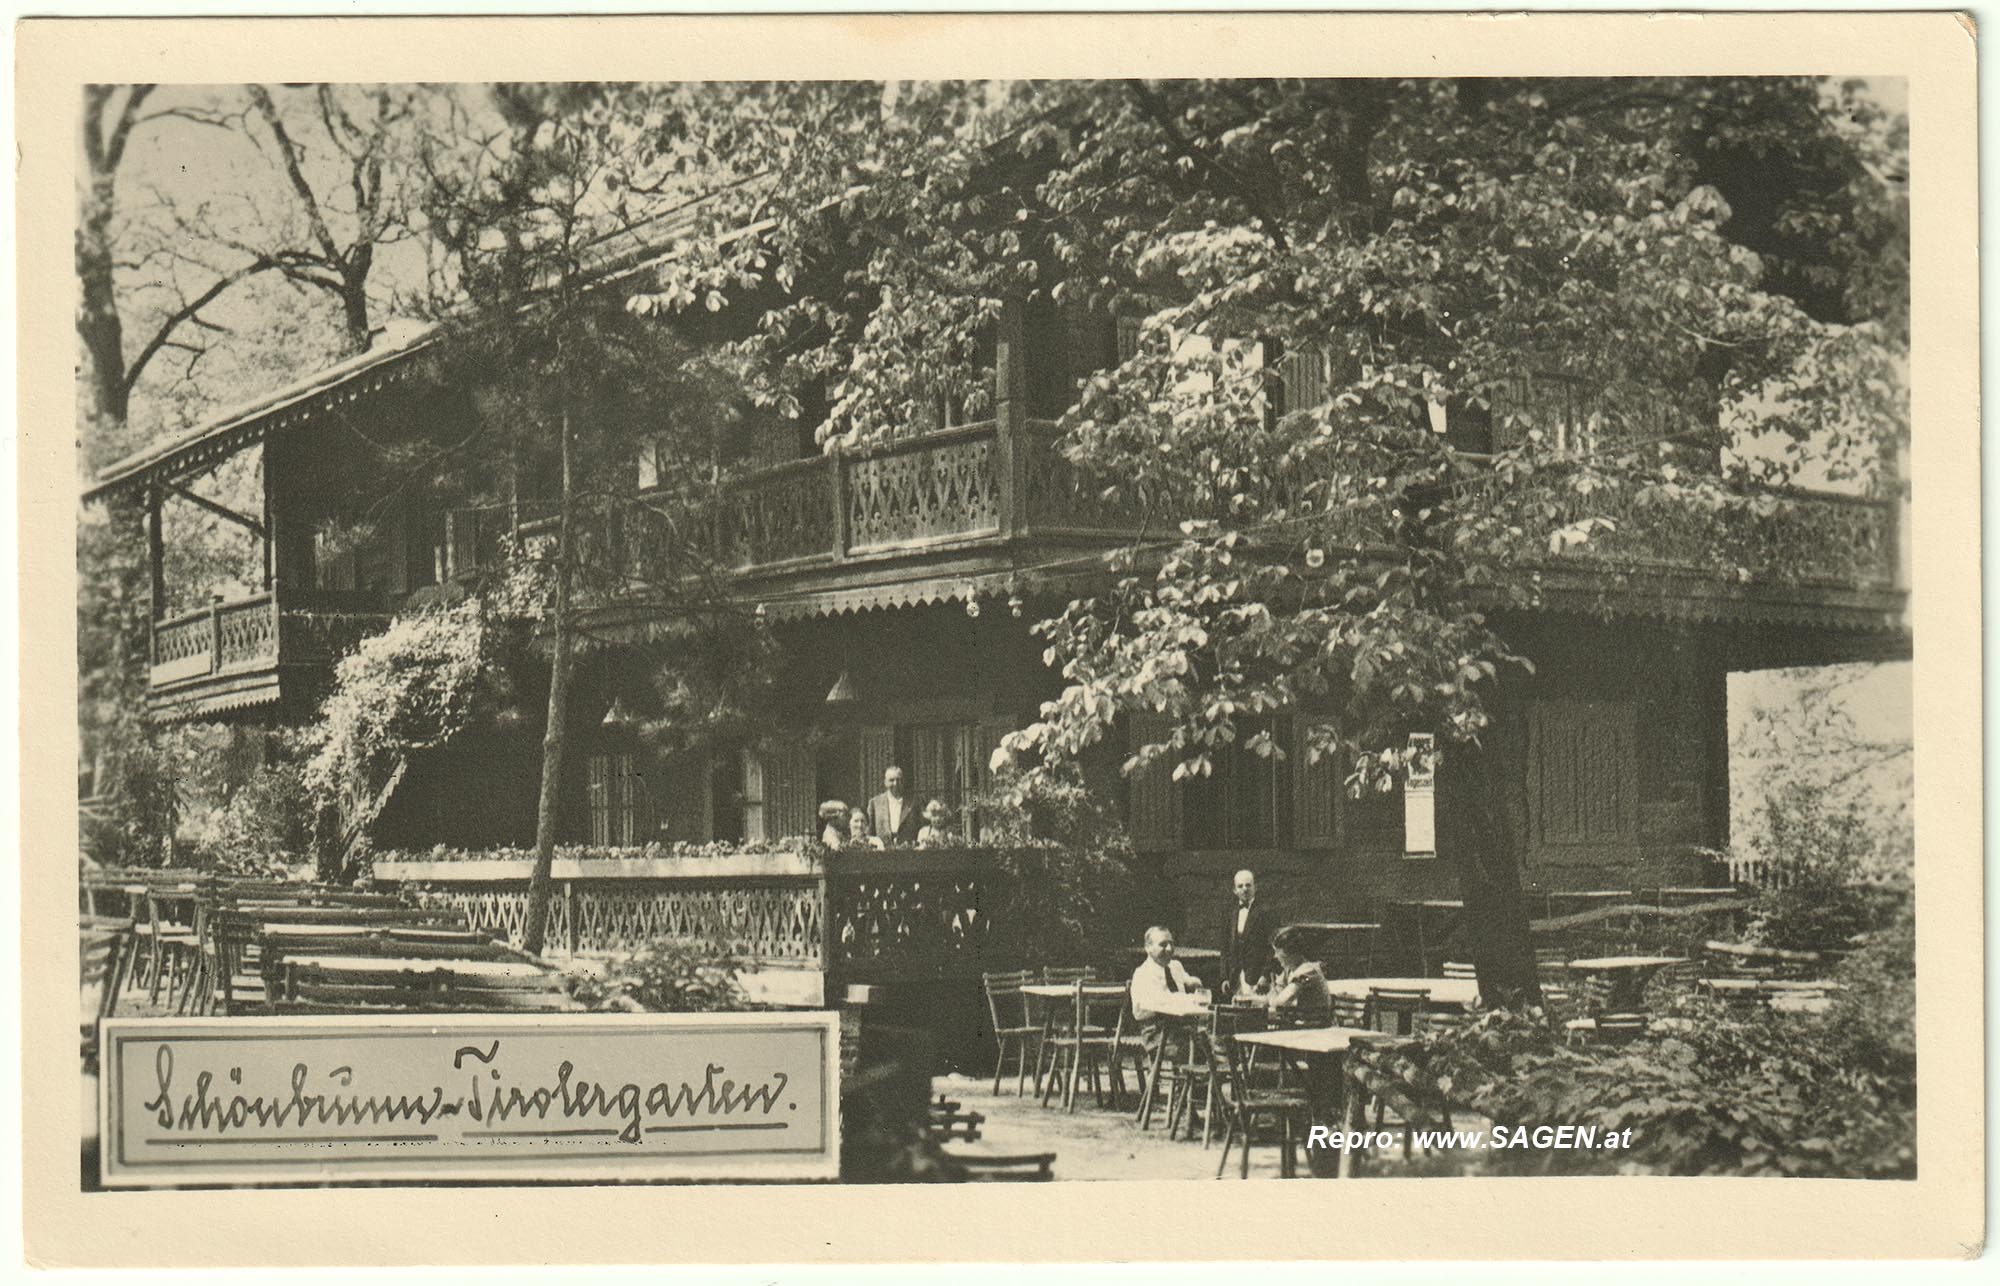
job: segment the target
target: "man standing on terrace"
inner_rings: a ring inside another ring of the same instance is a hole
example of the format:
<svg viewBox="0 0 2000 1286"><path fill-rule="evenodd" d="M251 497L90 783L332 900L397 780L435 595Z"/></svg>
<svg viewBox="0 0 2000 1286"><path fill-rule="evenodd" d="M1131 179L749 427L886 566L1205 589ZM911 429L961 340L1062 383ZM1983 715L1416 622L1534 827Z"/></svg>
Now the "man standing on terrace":
<svg viewBox="0 0 2000 1286"><path fill-rule="evenodd" d="M884 791L870 800L867 809L868 820L873 831L888 845L907 846L916 844L922 823L921 816L906 791L904 770L899 766L891 765L884 773Z"/></svg>

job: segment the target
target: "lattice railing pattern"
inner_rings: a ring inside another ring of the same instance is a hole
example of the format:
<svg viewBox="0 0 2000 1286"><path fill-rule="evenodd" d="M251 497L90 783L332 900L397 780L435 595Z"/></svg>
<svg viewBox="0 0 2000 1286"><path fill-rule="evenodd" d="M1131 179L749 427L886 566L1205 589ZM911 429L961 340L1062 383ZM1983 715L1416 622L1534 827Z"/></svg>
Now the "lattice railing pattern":
<svg viewBox="0 0 2000 1286"><path fill-rule="evenodd" d="M666 881L621 881L601 883L579 882L567 890L558 885L551 900L546 949L555 952L628 952L656 942L684 945L719 944L744 962L821 967L822 911L816 881L717 887ZM519 885L507 888L424 890L417 895L424 906L463 910L474 928L520 947L524 937L528 891Z"/></svg>
<svg viewBox="0 0 2000 1286"><path fill-rule="evenodd" d="M205 610L188 618L157 624L154 629L154 665L165 665L208 655L213 643L213 626L210 612Z"/></svg>
<svg viewBox="0 0 2000 1286"><path fill-rule="evenodd" d="M718 944L745 961L818 966L821 947L821 911L816 884L707 888L692 887L615 889L580 887L575 894L576 950L631 950L649 943L664 942L685 945Z"/></svg>
<svg viewBox="0 0 2000 1286"><path fill-rule="evenodd" d="M924 443L851 462L848 477L849 546L862 547L997 529L1000 517L999 479L994 464L994 442L991 435L938 443Z"/></svg>
<svg viewBox="0 0 2000 1286"><path fill-rule="evenodd" d="M816 460L805 467L790 465L753 479L732 492L723 516L725 558L736 567L763 565L835 551L833 477L827 464Z"/></svg>
<svg viewBox="0 0 2000 1286"><path fill-rule="evenodd" d="M1026 468L1029 521L1038 526L1126 531L1138 528L1144 520L1144 505L1128 493L1115 498L1105 498L1103 480L1088 477L1061 455L1052 437L1035 436Z"/></svg>
<svg viewBox="0 0 2000 1286"><path fill-rule="evenodd" d="M894 875L839 882L832 889L833 940L843 965L857 973L950 971L955 965L976 965L992 924L981 908L982 882L975 874L937 877Z"/></svg>
<svg viewBox="0 0 2000 1286"><path fill-rule="evenodd" d="M1745 577L1759 582L1828 583L1870 588L1889 588L1895 581L1895 520L1891 502L1834 494L1776 491L1752 504L1734 503L1714 509L1697 500L1639 503L1630 495L1603 487L1586 495L1558 491L1548 498L1558 511L1548 528L1527 538L1545 543L1547 530L1593 518L1611 519L1616 530L1598 530L1550 561L1575 561L1641 570L1680 571L1724 577Z"/></svg>
<svg viewBox="0 0 2000 1286"><path fill-rule="evenodd" d="M493 889L420 889L416 897L423 907L464 911L471 928L519 947L524 939L528 900L525 887ZM566 945L571 941L570 904L559 895L551 899L550 918L547 934L547 943Z"/></svg>
<svg viewBox="0 0 2000 1286"><path fill-rule="evenodd" d="M278 626L272 599L268 595L244 602L219 605L216 609L220 647L219 667L259 663L275 663L278 659Z"/></svg>

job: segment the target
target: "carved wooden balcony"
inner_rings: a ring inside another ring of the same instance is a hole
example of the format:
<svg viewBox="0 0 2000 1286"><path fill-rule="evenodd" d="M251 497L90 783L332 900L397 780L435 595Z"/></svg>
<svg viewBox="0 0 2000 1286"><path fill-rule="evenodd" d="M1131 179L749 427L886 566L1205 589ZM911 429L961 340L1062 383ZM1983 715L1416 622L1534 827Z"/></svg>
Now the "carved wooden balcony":
<svg viewBox="0 0 2000 1286"><path fill-rule="evenodd" d="M720 536L723 563L739 575L747 592L864 593L869 586L999 574L1035 566L1067 550L1108 549L1133 537L1171 535L1192 506L1157 500L1106 499L1100 482L1083 478L1058 452L1055 426L1031 420L1012 435L988 421L854 452L796 461L730 483ZM1803 622L1823 608L1824 624L1879 628L1902 610L1897 502L1851 495L1787 489L1762 492L1754 505L1714 512L1653 498L1573 496L1559 522L1609 516L1617 525L1572 548L1546 554L1546 583L1560 595L1698 596L1715 615L1757 615L1758 604Z"/></svg>
<svg viewBox="0 0 2000 1286"><path fill-rule="evenodd" d="M309 707L323 691L335 659L360 638L383 627L388 618L371 596L317 592L288 595L270 591L217 603L153 622L148 695L149 711L157 718L169 719L222 716L274 706L292 714Z"/></svg>

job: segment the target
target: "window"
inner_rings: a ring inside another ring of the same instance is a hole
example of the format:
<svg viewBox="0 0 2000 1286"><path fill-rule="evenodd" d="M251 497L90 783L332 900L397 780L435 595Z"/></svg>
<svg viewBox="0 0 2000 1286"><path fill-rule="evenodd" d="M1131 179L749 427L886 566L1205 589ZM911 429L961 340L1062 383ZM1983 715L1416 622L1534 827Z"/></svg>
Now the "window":
<svg viewBox="0 0 2000 1286"><path fill-rule="evenodd" d="M588 795L591 844L605 847L627 847L645 843L653 829L650 791L637 755L630 753L605 753L590 756L588 767Z"/></svg>
<svg viewBox="0 0 2000 1286"><path fill-rule="evenodd" d="M1256 753L1248 745L1257 732L1270 729L1269 725L1239 724L1239 742L1211 755L1211 775L1184 780L1182 810L1187 847L1198 849L1256 849L1280 847L1286 843L1290 828L1288 764Z"/></svg>
<svg viewBox="0 0 2000 1286"><path fill-rule="evenodd" d="M337 540L334 532L324 529L313 532L313 558L314 588L324 591L347 591L356 588L356 563L354 550L351 543Z"/></svg>

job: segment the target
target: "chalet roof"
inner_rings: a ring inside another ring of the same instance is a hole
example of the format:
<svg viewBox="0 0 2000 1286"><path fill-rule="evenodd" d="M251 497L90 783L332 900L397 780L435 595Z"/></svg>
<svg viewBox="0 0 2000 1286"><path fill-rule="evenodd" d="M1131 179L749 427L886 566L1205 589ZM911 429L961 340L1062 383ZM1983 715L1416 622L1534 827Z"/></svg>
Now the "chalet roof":
<svg viewBox="0 0 2000 1286"><path fill-rule="evenodd" d="M83 494L84 501L98 500L128 486L159 475L180 476L262 441L269 434L375 393L417 370L416 357L435 345L443 327L434 323L412 327L391 343L340 361L293 383L260 396L180 434L151 444L105 467ZM761 177L754 175L637 224L606 235L596 248L599 284L618 280L671 258L675 239L693 226L699 206L723 192ZM762 232L771 225L766 219L729 232L720 239L723 243Z"/></svg>
<svg viewBox="0 0 2000 1286"><path fill-rule="evenodd" d="M261 396L181 434L154 443L106 467L83 495L86 500L96 500L136 481L163 471L177 474L227 456L262 439L271 430L310 418L314 414L374 392L414 370L411 359L434 343L439 328L429 324L409 333L401 340L343 360L291 384Z"/></svg>

